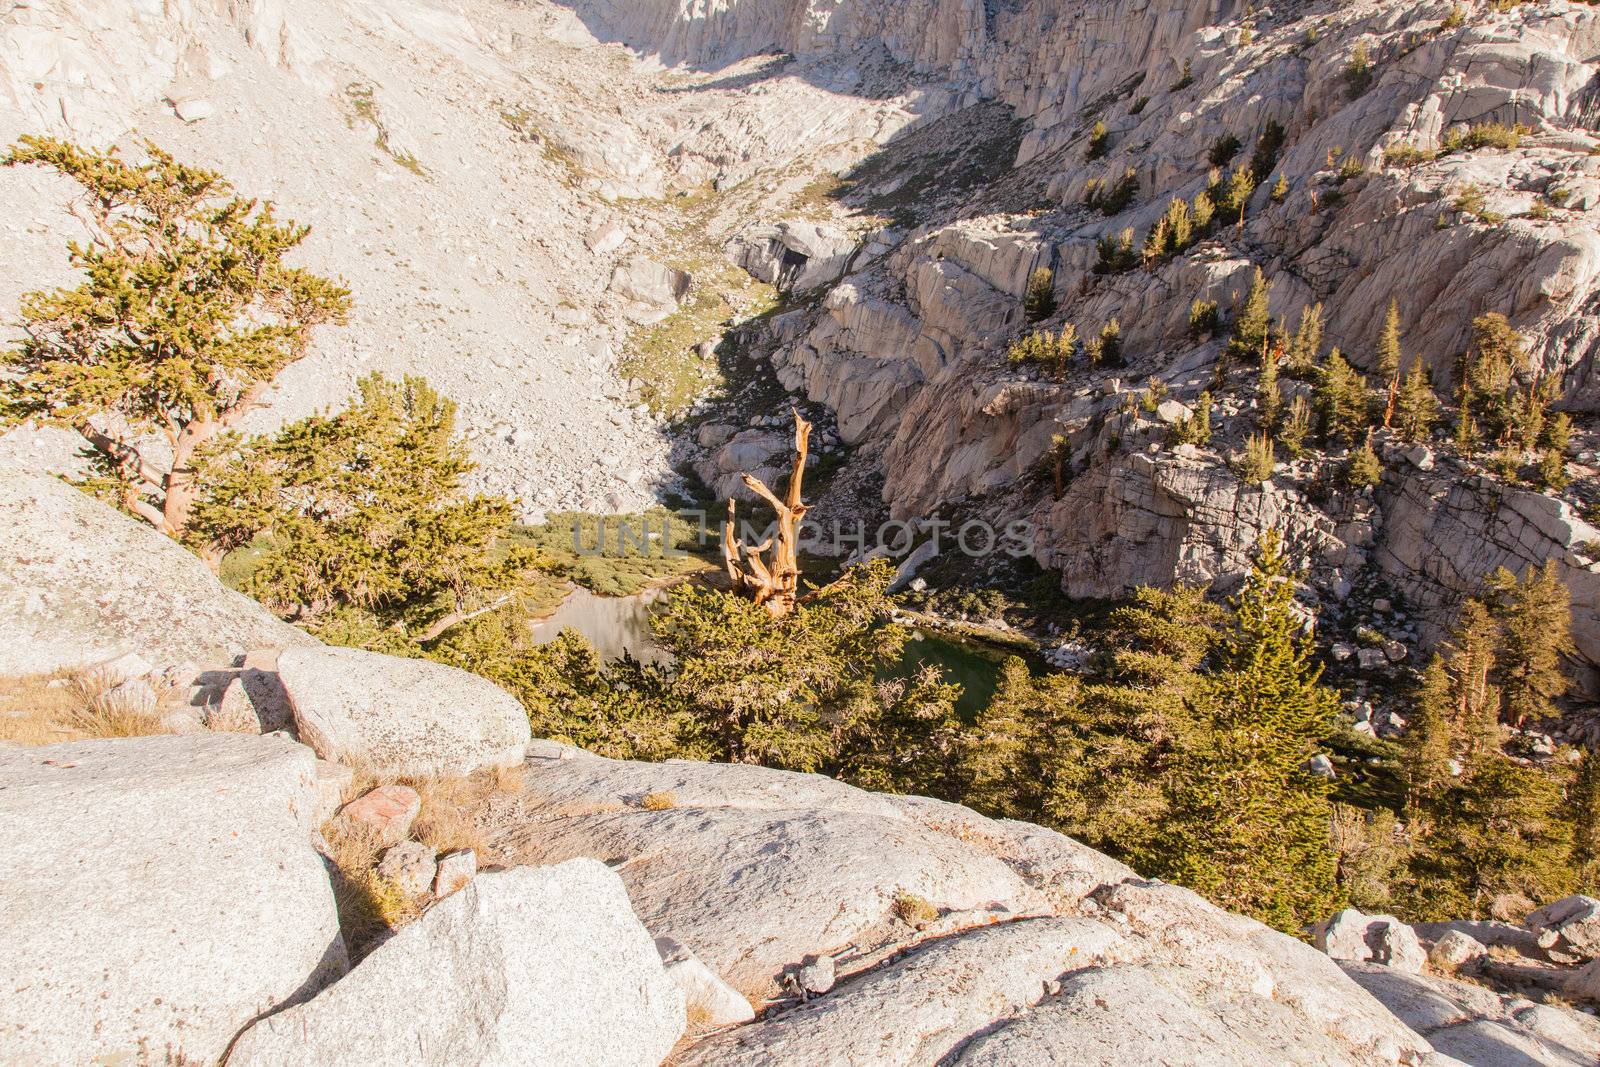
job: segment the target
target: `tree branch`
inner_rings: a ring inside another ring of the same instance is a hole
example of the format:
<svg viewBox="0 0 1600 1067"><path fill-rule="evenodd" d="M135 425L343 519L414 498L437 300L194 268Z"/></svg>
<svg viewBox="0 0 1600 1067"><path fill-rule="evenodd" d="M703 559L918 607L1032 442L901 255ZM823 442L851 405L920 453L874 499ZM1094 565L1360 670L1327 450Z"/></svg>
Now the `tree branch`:
<svg viewBox="0 0 1600 1067"><path fill-rule="evenodd" d="M435 639L453 627L498 609L511 602L513 598L513 594L506 594L489 604L468 612L456 611L437 620L427 628L419 638L420 642L426 643Z"/></svg>

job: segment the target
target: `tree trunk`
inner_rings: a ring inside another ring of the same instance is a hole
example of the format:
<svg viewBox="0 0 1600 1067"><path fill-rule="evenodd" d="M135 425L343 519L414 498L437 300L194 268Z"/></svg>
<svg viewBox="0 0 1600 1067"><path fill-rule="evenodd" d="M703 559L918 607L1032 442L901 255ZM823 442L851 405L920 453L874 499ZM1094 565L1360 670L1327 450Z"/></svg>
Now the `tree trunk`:
<svg viewBox="0 0 1600 1067"><path fill-rule="evenodd" d="M797 546L800 523L808 509L801 499L811 425L795 411L795 454L785 498L781 500L760 480L746 473L741 475L744 484L773 507L777 514L777 530L774 538L751 547L738 542L735 529L735 502L730 497L724 529L723 549L725 565L734 588L748 593L776 619L793 611L798 598L798 576ZM762 557L771 550L770 562Z"/></svg>
<svg viewBox="0 0 1600 1067"><path fill-rule="evenodd" d="M223 427L219 420L197 421L184 426L178 433L175 442L172 468L164 479L163 531L175 539L180 539L186 527L199 490L195 477L193 463L196 451Z"/></svg>

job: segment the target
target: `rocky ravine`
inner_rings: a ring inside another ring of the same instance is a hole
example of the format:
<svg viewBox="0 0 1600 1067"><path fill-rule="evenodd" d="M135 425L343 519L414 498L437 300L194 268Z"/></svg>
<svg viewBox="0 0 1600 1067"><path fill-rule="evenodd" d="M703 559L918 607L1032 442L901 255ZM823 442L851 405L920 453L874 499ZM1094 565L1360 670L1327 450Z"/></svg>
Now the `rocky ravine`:
<svg viewBox="0 0 1600 1067"><path fill-rule="evenodd" d="M1509 1001L1444 977L1472 955L1439 956L1435 976L1422 976L1418 933L1387 920L1341 915L1312 947L1137 873L1054 832L929 799L868 793L819 776L693 762L627 763L532 739L516 701L479 679L445 667L293 641L256 680L287 699L293 721L280 731L223 716L203 664L169 663L174 647L264 659L254 606L209 581L199 560L162 552L162 536L90 500L68 511L76 490L37 475L3 471L6 492L39 501L0 542L0 568L52 599L14 598L0 629L5 645L26 645L45 623L59 636L27 661L31 671L81 665L90 647L139 681L188 673L196 715L168 720L181 734L0 749L0 805L9 828L0 856L14 878L3 925L17 969L0 1008L0 1060L39 1063L596 1063L937 1063L1436 1064L1584 1063L1600 1053L1600 1026L1581 1011ZM421 914L350 966L318 829L336 811L382 835L384 873L408 892ZM407 839L419 794L400 784L355 797L349 767L374 776L521 772L474 810L485 852L447 855ZM78 568L71 543L121 541L155 561L143 584L96 584ZM1521 935L1568 961L1600 952L1600 920L1581 903L1544 919L1550 938ZM1538 963L1576 999L1600 994L1600 971Z"/></svg>
<svg viewBox="0 0 1600 1067"><path fill-rule="evenodd" d="M703 10L668 2L411 0L384 6L253 1L217 7L36 3L0 14L0 137L41 130L97 140L143 135L223 171L315 227L304 261L345 277L358 298L355 323L320 336L311 357L287 371L255 430L342 400L359 372L424 372L458 401L480 463L479 487L519 496L530 519L556 508L636 508L681 485L668 460L724 492L738 469L781 465L782 437L744 428L757 413L734 403L730 424L680 436L637 401L662 389L624 374L662 375L680 393L715 383L713 346L749 308L706 312L745 270L787 301L757 329L732 329L738 344L769 359L782 385L827 408L840 440L855 449L852 484L881 484L884 506L903 519L957 513L1034 523L1033 555L1075 596L1117 596L1143 581L1234 580L1263 528L1284 525L1325 602L1377 583L1412 612L1423 644L1435 639L1488 570L1556 558L1574 595L1576 637L1586 665L1600 664L1595 530L1574 505L1600 503L1594 440L1580 432L1572 486L1561 499L1477 481L1482 471L1389 446L1385 482L1371 499L1326 499L1327 464L1283 462L1265 488L1242 484L1226 463L1250 423L1250 401L1225 400L1218 440L1194 456L1163 449L1170 422L1210 383L1221 340L1190 337L1190 301L1234 302L1258 264L1274 279L1273 314L1291 320L1311 300L1327 308L1326 341L1367 365L1388 298L1399 298L1404 345L1448 385L1474 314L1504 311L1580 415L1600 406L1596 119L1600 15L1561 0L1500 10L1439 0L1274 5L1030 1L987 7L941 0L738 0ZM1171 199L1203 189L1218 140L1237 137L1239 165L1271 122L1285 133L1281 150L1244 220L1151 270L1098 273L1096 240L1130 227L1138 240ZM1030 270L1053 268L1059 319L1091 333L1116 316L1130 365L1057 381L1004 363ZM37 174L1 170L13 253L0 268L0 308L26 288L63 280L68 188ZM1438 147L1446 131L1489 120L1527 127L1517 149L1465 148L1407 168L1383 163L1390 146ZM14 462L60 465L71 442L23 431L0 441ZM1131 167L1139 193L1111 216L1083 204L1090 182L1113 183ZM1042 471L1060 440L1072 478L1058 501ZM1171 412L1138 409L1149 378L1171 391ZM1098 120L1110 133L1106 155L1087 160L1087 134ZM1362 92L1346 70L1359 46L1371 62ZM1454 206L1469 187L1485 198L1476 214Z"/></svg>
<svg viewBox="0 0 1600 1067"><path fill-rule="evenodd" d="M900 519L956 512L1034 522L1036 560L1060 571L1070 596L1115 597L1149 581L1233 581L1266 528L1285 531L1323 599L1340 603L1355 584L1381 582L1421 618L1421 640L1432 643L1489 571L1555 560L1574 595L1576 641L1588 667L1600 664L1600 533L1575 506L1600 502L1593 439L1581 437L1572 487L1559 498L1503 485L1432 451L1379 442L1389 467L1375 497L1327 499L1327 464L1281 462L1271 482L1246 486L1227 464L1251 423L1253 401L1225 398L1217 414L1227 427L1208 450L1163 449L1170 425L1212 381L1222 340L1190 336L1190 301L1237 302L1257 265L1273 280L1272 314L1292 324L1302 305L1320 301L1328 312L1325 340L1370 370L1381 314L1398 298L1405 349L1448 387L1474 315L1502 311L1528 340L1539 374L1561 378L1567 410L1592 413L1600 396L1595 100L1600 78L1600 20L1591 8L1559 2L1494 9L1446 2L1276 6L1031 2L993 7L897 0L825 8L799 0L743 0L699 18L670 3L580 5L590 27L668 61L712 70L764 49L793 53L797 68L840 53L892 55L911 82L955 88L965 109L932 116L854 169L828 209L834 228L781 223L747 228L730 246L745 264L795 297L758 339L785 385L833 408L843 440L880 459L886 505ZM1152 269L1101 273L1096 242L1130 228L1137 243L1173 197L1191 198L1206 185L1220 139L1237 138L1236 167L1274 122L1284 140L1243 221ZM1076 372L1070 384L1005 364L1005 347L1023 326L1021 300L1031 270L1053 269L1058 312L1087 336L1117 318L1128 366ZM1447 132L1490 121L1527 129L1517 149L1466 148L1405 168L1384 162L1392 146L1437 150ZM1084 205L1090 182L1113 185L1130 171L1139 192L1112 214ZM1059 442L1070 482L1058 500L1042 473ZM1137 402L1152 381L1173 400L1148 413ZM1089 130L1104 122L1110 150L1088 160ZM1481 215L1455 206L1468 189L1486 197ZM1370 58L1361 86L1348 68L1359 48ZM1000 161L973 182L973 158Z"/></svg>

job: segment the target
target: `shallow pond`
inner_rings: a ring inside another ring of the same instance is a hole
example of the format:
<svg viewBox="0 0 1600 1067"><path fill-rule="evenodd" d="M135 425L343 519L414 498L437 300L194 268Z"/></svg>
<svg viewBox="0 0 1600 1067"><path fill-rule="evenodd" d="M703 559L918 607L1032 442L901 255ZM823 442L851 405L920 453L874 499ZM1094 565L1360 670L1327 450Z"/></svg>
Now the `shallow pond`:
<svg viewBox="0 0 1600 1067"><path fill-rule="evenodd" d="M644 663L667 662L671 657L653 641L649 621L652 606L666 595L666 587L654 587L636 595L624 597L601 597L581 587L575 587L552 614L531 624L531 632L535 644L545 644L554 640L563 629L573 629L582 635L607 661L621 659L625 653Z"/></svg>
<svg viewBox="0 0 1600 1067"><path fill-rule="evenodd" d="M900 662L883 673L888 678L907 678L928 664L942 669L947 680L960 685L963 691L955 706L962 722L971 722L990 701L996 688L1001 664L1008 653L979 644L954 640L938 634L915 629L913 639L908 642Z"/></svg>

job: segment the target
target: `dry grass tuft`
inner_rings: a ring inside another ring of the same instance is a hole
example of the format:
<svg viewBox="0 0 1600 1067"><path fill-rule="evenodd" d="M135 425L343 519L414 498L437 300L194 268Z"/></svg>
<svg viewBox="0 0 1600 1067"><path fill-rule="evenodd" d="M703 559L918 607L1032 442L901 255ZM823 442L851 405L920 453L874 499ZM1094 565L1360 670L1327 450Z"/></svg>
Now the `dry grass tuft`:
<svg viewBox="0 0 1600 1067"><path fill-rule="evenodd" d="M641 806L646 810L655 811L672 809L676 807L677 801L674 793L670 791L653 791L646 794L641 801Z"/></svg>
<svg viewBox="0 0 1600 1067"><path fill-rule="evenodd" d="M169 732L160 723L161 714L173 703L176 689L140 685L118 688L117 677L99 668L85 671L5 678L0 678L0 741L29 746L89 739L145 736Z"/></svg>
<svg viewBox="0 0 1600 1067"><path fill-rule="evenodd" d="M341 927L353 959L360 959L393 930L418 917L429 898L427 894L408 900L397 887L378 876L376 867L383 849L373 828L335 818L324 824ZM376 773L369 768L357 767L343 799L348 802L384 784L403 784L416 790L421 800L420 812L412 825L410 837L432 847L439 854L466 848L476 851L481 861L488 851L481 818L494 795L520 791L523 783L521 768L484 770L467 777L402 776Z"/></svg>
<svg viewBox="0 0 1600 1067"><path fill-rule="evenodd" d="M406 900L399 888L379 877L375 869L382 849L376 832L370 827L350 821L334 819L324 825L323 834L328 846L328 857L333 867L330 873L341 929L353 962L365 956L391 931L415 918L420 912L420 903Z"/></svg>
<svg viewBox="0 0 1600 1067"><path fill-rule="evenodd" d="M82 735L65 724L66 717L76 704L77 698L64 677L52 675L0 678L0 740L21 746L35 746L80 739Z"/></svg>
<svg viewBox="0 0 1600 1067"><path fill-rule="evenodd" d="M939 910L920 895L908 892L900 892L896 896L891 907L892 914L901 921L914 927L919 927L933 921L939 917Z"/></svg>

